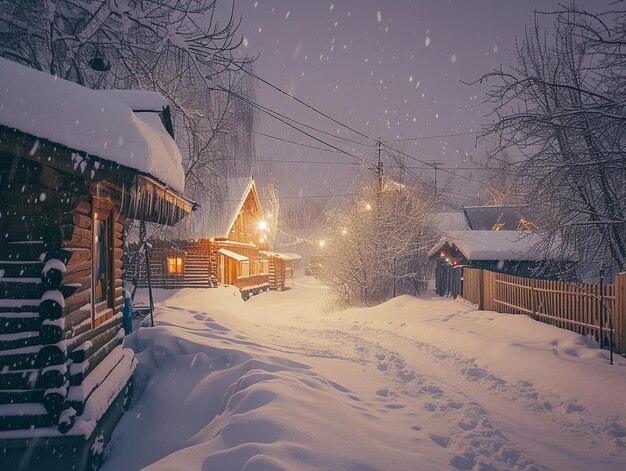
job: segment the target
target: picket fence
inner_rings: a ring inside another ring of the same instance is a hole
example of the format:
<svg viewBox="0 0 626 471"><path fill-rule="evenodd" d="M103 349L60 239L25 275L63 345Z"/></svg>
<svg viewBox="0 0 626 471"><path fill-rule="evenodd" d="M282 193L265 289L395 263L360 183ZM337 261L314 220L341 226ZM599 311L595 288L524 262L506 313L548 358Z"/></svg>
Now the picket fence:
<svg viewBox="0 0 626 471"><path fill-rule="evenodd" d="M626 273L620 273L613 279L613 283L603 285L602 292L599 284L571 283L518 277L481 269L465 268L463 272L463 298L476 305L482 310L492 310L502 313L521 314L528 315L539 321L576 332L602 343L603 347L608 348L611 334L615 352L626 353Z"/></svg>

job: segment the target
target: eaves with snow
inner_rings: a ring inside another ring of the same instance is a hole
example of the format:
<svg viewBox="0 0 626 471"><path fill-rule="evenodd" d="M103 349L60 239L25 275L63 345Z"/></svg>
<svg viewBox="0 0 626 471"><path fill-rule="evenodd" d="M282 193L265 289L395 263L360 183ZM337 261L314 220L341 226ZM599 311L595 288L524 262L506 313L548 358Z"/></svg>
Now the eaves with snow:
<svg viewBox="0 0 626 471"><path fill-rule="evenodd" d="M440 239L429 251L429 256L435 256L446 244L457 248L467 260L504 260L537 261L546 259L546 254L539 248L546 242L546 234L526 231L463 230L462 230L460 231L451 231Z"/></svg>
<svg viewBox="0 0 626 471"><path fill-rule="evenodd" d="M152 177L179 193L184 192L184 174L181 154L174 140L166 130L158 114L166 105L165 99L155 92L121 91L97 91L7 60L0 57L0 126L15 129L38 138L98 157L138 171Z"/></svg>

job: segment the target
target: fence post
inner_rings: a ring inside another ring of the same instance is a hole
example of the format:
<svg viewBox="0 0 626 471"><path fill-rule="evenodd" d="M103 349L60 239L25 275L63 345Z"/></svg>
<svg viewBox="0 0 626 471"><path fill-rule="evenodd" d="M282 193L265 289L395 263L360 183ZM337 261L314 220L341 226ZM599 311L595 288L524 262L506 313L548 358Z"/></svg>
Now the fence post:
<svg viewBox="0 0 626 471"><path fill-rule="evenodd" d="M479 275L479 295L478 310L484 310L484 298L485 300L484 291L484 276L485 270L481 269L480 268Z"/></svg>
<svg viewBox="0 0 626 471"><path fill-rule="evenodd" d="M622 272L614 277L614 294L615 298L613 303L614 309L612 313L616 337L615 341L618 352L622 354L626 353L626 272Z"/></svg>

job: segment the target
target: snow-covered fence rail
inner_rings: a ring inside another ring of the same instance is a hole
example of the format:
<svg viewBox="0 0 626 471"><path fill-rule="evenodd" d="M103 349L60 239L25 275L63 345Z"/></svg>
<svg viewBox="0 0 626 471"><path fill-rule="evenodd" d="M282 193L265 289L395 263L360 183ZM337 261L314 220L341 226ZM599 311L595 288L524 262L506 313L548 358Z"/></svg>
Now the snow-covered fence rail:
<svg viewBox="0 0 626 471"><path fill-rule="evenodd" d="M599 341L602 336L604 347L609 345L609 334L612 333L615 348L618 352L626 353L626 273L617 274L612 284L606 284L602 288L597 284L568 283L559 281L542 280L518 277L479 269L465 268L463 275L463 298L477 305L481 309L507 313L528 315L539 321L576 332Z"/></svg>

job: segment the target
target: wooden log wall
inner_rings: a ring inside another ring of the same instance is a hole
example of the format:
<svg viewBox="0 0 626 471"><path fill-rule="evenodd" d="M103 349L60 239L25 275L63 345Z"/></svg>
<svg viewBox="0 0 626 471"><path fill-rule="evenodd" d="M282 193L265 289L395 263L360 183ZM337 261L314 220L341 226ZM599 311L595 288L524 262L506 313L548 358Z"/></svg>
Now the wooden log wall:
<svg viewBox="0 0 626 471"><path fill-rule="evenodd" d="M196 241L155 241L150 252L151 283L154 288L176 289L181 288L206 288L211 286L211 278L219 279L219 249L224 248L233 251L249 258L252 266L254 260L267 260L266 256L260 254L258 249L254 247L229 244L229 241L211 242L207 240L200 240ZM267 286L269 282L269 274L257 274L244 278L238 279L235 284L239 289L246 289L250 287ZM128 281L137 275L133 270L139 270L139 287L147 287L147 280L146 269L144 260L137 269L134 265L128 273ZM182 258L183 266L183 273L168 273L168 258ZM139 246L134 246L132 250L139 251Z"/></svg>
<svg viewBox="0 0 626 471"><path fill-rule="evenodd" d="M504 313L528 315L539 321L578 333L601 343L607 349L609 345L609 335L612 334L615 351L626 354L626 273L617 274L612 284L605 284L601 290L599 284L586 284L518 277L479 269L464 268L464 277L463 298L479 306L479 309L492 310Z"/></svg>
<svg viewBox="0 0 626 471"><path fill-rule="evenodd" d="M285 285L285 280L286 276L285 271L285 262L276 256L269 257L269 285L270 289L280 291L284 289Z"/></svg>
<svg viewBox="0 0 626 471"><path fill-rule="evenodd" d="M0 431L44 427L57 427L64 432L69 427L59 427L59 417L71 407L67 399L72 388L81 385L98 366L122 342L120 309L123 303L122 288L122 218L117 217L113 229L113 266L115 277L112 288L113 306L101 320L101 326L92 326L91 293L92 209L89 185L84 179L64 174L43 164L2 154L0 158L0 276L0 403L11 405L9 412L0 417ZM70 426L76 418L70 414ZM79 404L73 403L74 409L79 410Z"/></svg>

